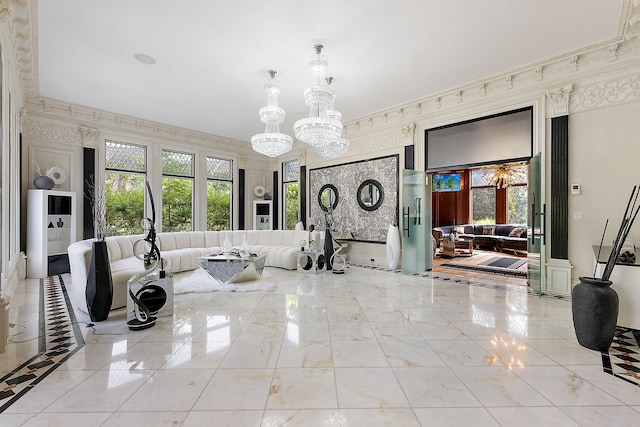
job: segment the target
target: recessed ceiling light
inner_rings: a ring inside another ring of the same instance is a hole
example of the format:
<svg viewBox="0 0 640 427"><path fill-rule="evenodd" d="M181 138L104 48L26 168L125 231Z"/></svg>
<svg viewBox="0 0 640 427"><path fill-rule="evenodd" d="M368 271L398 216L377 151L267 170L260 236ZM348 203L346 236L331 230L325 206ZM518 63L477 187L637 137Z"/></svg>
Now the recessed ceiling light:
<svg viewBox="0 0 640 427"><path fill-rule="evenodd" d="M144 64L149 64L149 65L157 63L156 62L156 60L152 57L148 55L139 53L134 55L134 58L140 62Z"/></svg>

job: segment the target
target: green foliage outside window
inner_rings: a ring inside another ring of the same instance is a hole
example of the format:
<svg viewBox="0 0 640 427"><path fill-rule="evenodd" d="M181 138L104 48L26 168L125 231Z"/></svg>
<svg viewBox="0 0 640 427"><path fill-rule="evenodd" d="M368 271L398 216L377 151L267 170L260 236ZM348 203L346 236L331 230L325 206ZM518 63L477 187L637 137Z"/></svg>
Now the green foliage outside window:
<svg viewBox="0 0 640 427"><path fill-rule="evenodd" d="M527 212L528 202L527 185L521 185L519 186L510 186L508 189L508 223L518 225L527 225Z"/></svg>
<svg viewBox="0 0 640 427"><path fill-rule="evenodd" d="M298 221L299 207L299 190L297 182L293 182L285 184L285 229L289 230L293 230L295 226Z"/></svg>
<svg viewBox="0 0 640 427"><path fill-rule="evenodd" d="M192 231L192 208L193 186L193 179L166 177L162 177L162 231Z"/></svg>
<svg viewBox="0 0 640 427"><path fill-rule="evenodd" d="M231 189L231 182L209 181L207 183L207 230L214 230L218 231L223 230L231 230L232 228L230 223Z"/></svg>
<svg viewBox="0 0 640 427"><path fill-rule="evenodd" d="M107 224L106 235L109 236L139 234L143 232L140 226L140 221L144 215L145 181L145 175L131 173L113 172L107 171L105 175L106 216Z"/></svg>
<svg viewBox="0 0 640 427"><path fill-rule="evenodd" d="M472 189L472 224L496 224L496 191L495 187L481 187Z"/></svg>

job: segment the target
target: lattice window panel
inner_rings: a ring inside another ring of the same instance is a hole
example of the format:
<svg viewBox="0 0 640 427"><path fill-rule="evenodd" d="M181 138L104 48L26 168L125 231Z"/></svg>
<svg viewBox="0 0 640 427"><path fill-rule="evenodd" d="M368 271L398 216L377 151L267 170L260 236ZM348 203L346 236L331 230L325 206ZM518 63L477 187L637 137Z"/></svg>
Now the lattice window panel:
<svg viewBox="0 0 640 427"><path fill-rule="evenodd" d="M525 165L520 165L512 166L511 168L514 173L512 173L512 180L509 185L528 184L528 165L524 164Z"/></svg>
<svg viewBox="0 0 640 427"><path fill-rule="evenodd" d="M494 169L477 169L471 171L471 187L479 187L492 186L491 179L494 174Z"/></svg>
<svg viewBox="0 0 640 427"><path fill-rule="evenodd" d="M231 160L219 159L220 158L207 157L207 178L219 180L232 181L233 177L233 163Z"/></svg>
<svg viewBox="0 0 640 427"><path fill-rule="evenodd" d="M297 159L292 161L286 162L283 163L283 182L289 182L298 181L299 177L299 165Z"/></svg>
<svg viewBox="0 0 640 427"><path fill-rule="evenodd" d="M125 171L146 172L146 147L137 145L129 144L113 141L106 141L105 154L105 163L106 169L118 170Z"/></svg>
<svg viewBox="0 0 640 427"><path fill-rule="evenodd" d="M165 150L162 151L163 168L163 174L175 176L194 177L194 154Z"/></svg>

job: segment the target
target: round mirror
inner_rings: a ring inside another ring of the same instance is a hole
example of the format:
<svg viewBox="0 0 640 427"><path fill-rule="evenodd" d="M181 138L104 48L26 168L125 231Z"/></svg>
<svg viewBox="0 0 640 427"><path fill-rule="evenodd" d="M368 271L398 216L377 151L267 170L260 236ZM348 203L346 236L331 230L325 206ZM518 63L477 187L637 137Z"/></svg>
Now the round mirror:
<svg viewBox="0 0 640 427"><path fill-rule="evenodd" d="M321 188L318 194L318 202L323 211L328 211L330 207L332 210L336 208L338 201L338 190L334 185L330 184L324 184Z"/></svg>
<svg viewBox="0 0 640 427"><path fill-rule="evenodd" d="M377 180L369 179L361 183L357 191L357 201L361 208L368 211L372 211L378 209L382 203L384 198L384 192L381 184Z"/></svg>

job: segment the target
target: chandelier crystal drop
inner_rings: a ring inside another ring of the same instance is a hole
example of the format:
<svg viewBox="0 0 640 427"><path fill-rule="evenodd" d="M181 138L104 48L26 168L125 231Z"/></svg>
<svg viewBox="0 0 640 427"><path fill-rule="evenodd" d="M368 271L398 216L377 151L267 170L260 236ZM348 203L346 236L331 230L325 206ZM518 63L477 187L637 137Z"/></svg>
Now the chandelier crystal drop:
<svg viewBox="0 0 640 427"><path fill-rule="evenodd" d="M264 155L271 157L277 157L292 150L293 141L292 137L286 134L280 133L280 124L284 123L285 115L285 110L279 107L277 98L280 92L279 84L275 78L276 74L275 70L269 70L269 74L270 78L264 86L267 93L267 106L260 109L259 114L261 122L265 124L265 132L255 135L251 138L251 142L253 150Z"/></svg>
<svg viewBox="0 0 640 427"><path fill-rule="evenodd" d="M317 43L314 47L316 54L309 60L309 65L312 72L312 83L304 92L305 103L310 109L309 117L297 121L294 125L294 132L297 139L312 146L313 152L324 158L334 158L348 152L349 142L342 137L343 125L341 121L341 114L334 109L335 91L330 86L332 78L327 76L327 70L328 62L326 56L321 54L323 46Z"/></svg>
<svg viewBox="0 0 640 427"><path fill-rule="evenodd" d="M340 156L346 154L349 148L349 141L344 138L339 138L338 140L330 143L316 145L312 147L312 151L317 155L323 158L328 159L333 159Z"/></svg>

